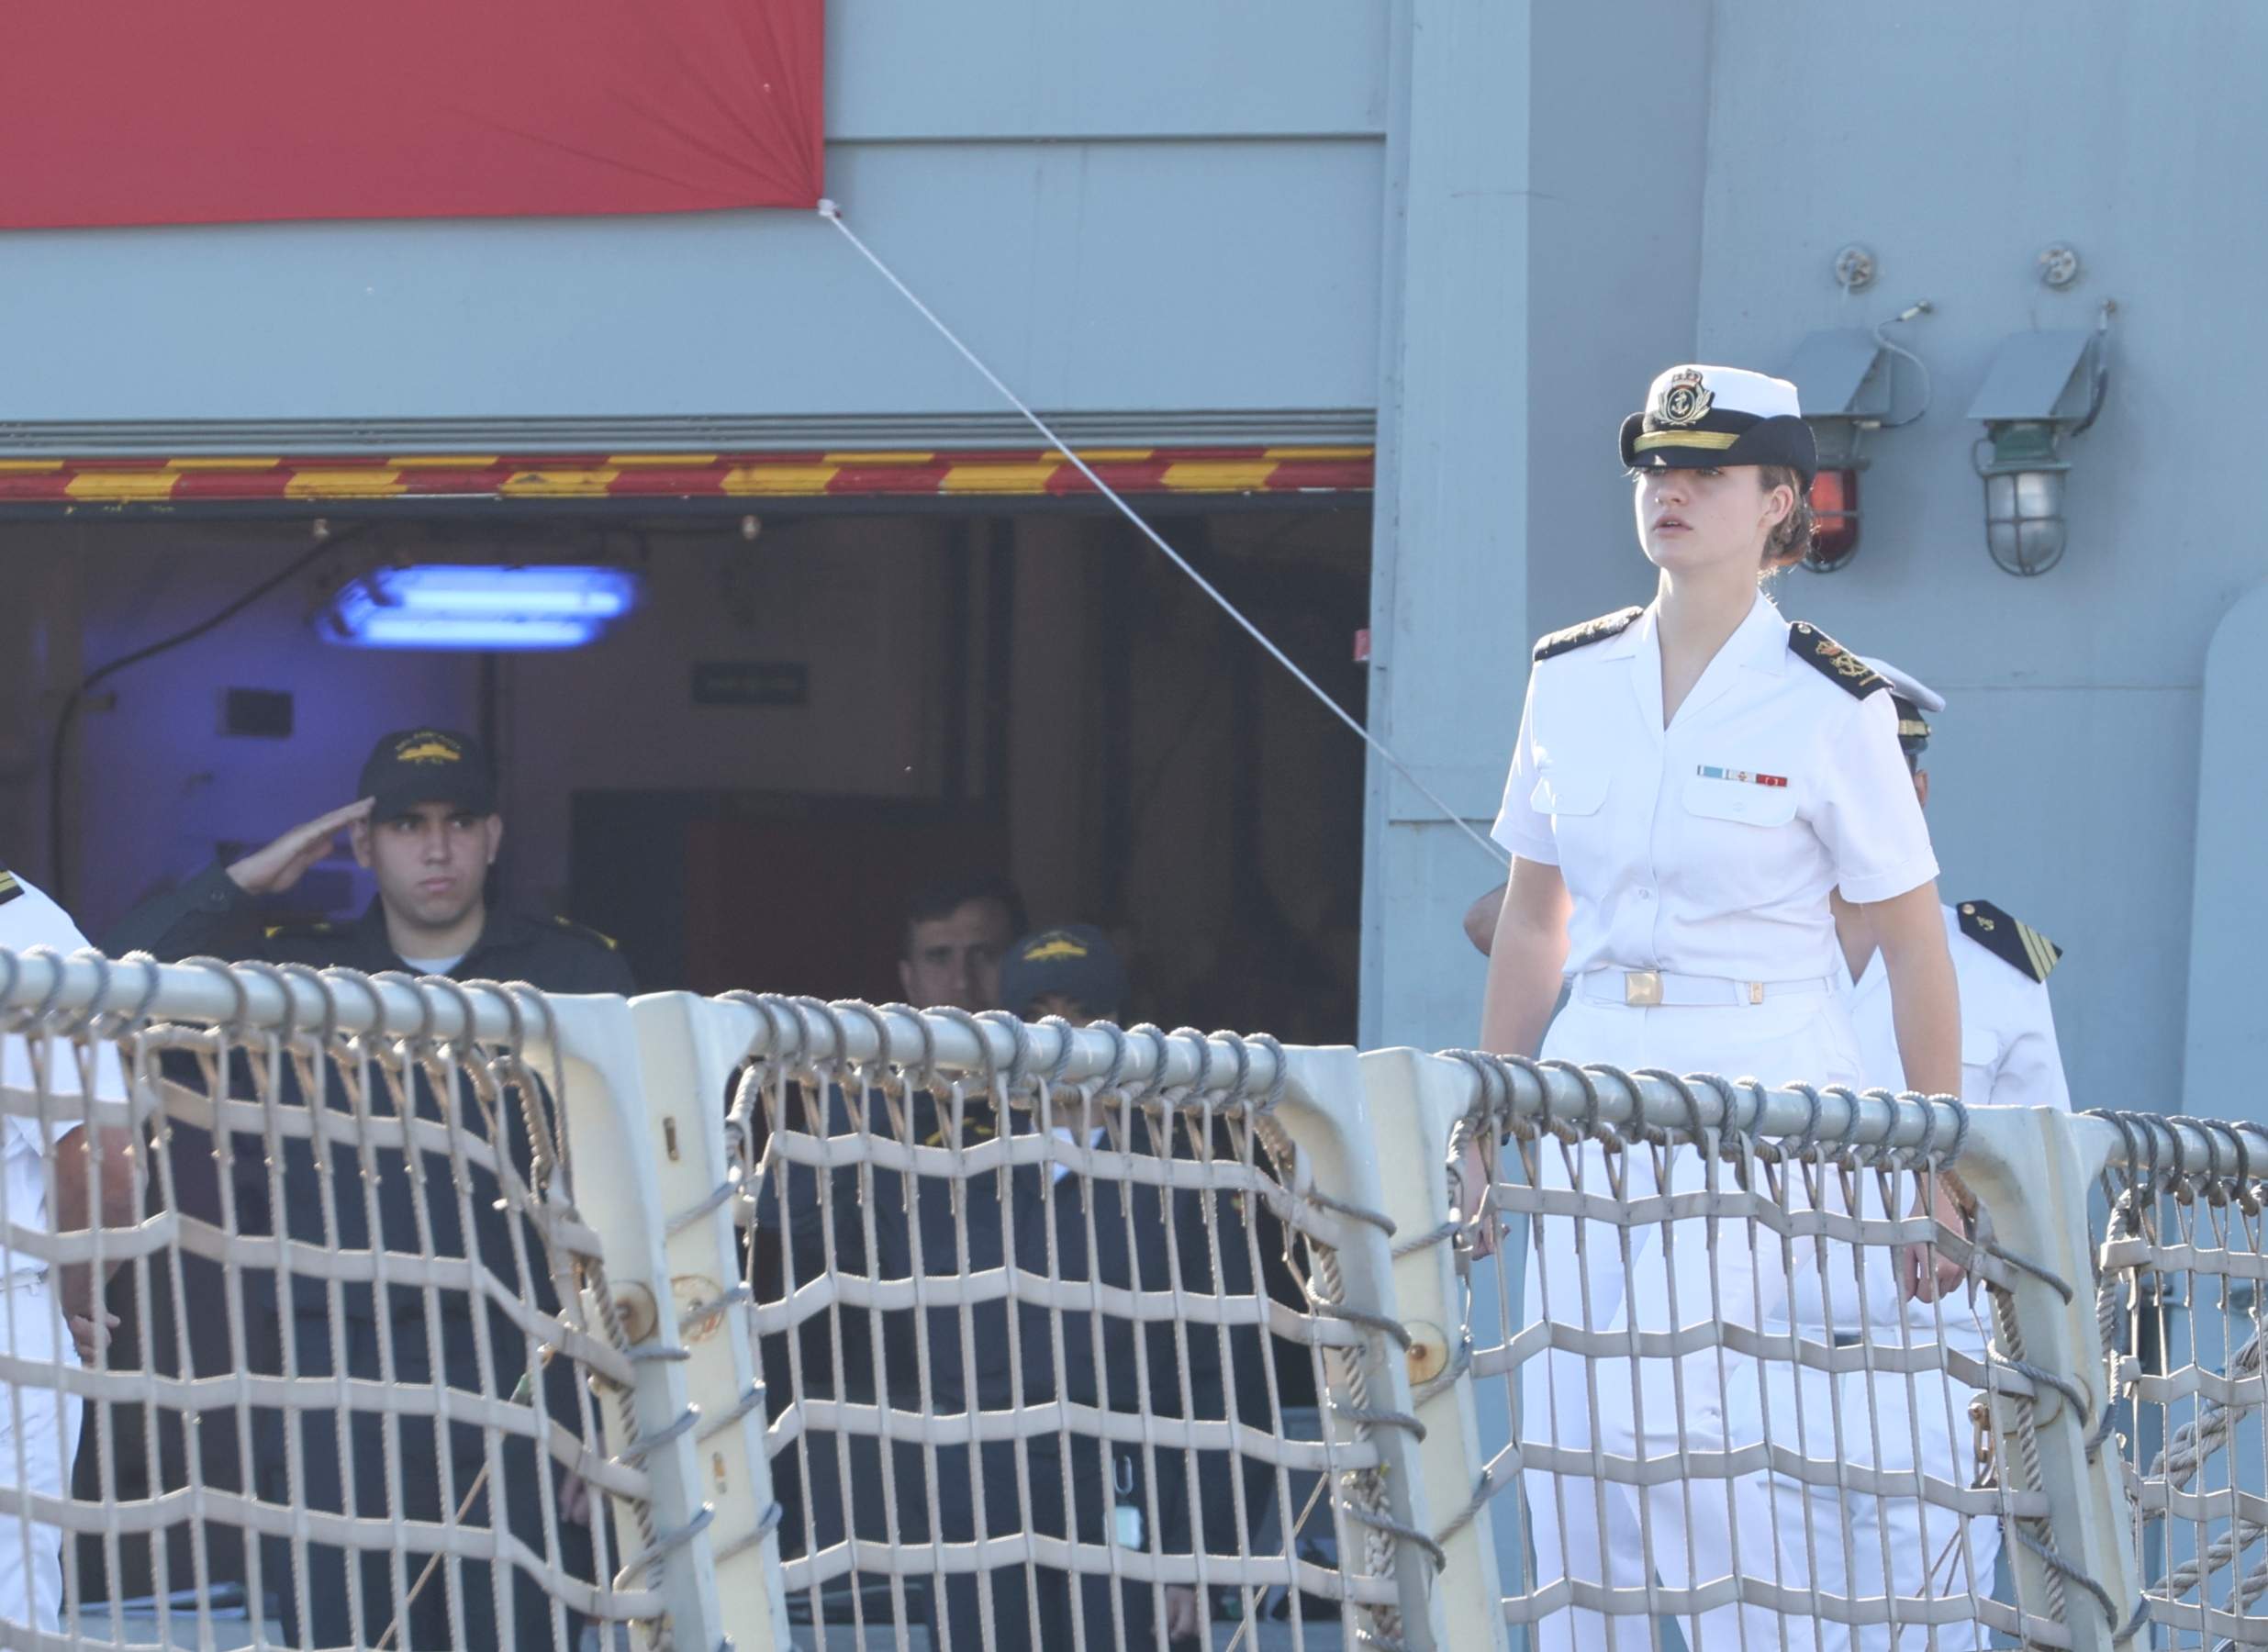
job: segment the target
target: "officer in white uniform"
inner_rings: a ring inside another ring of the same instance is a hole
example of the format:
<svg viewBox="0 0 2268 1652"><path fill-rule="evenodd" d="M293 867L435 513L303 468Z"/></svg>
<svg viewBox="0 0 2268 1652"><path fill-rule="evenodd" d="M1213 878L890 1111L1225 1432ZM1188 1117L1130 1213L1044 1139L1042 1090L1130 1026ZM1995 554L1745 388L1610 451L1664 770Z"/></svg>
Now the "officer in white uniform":
<svg viewBox="0 0 2268 1652"><path fill-rule="evenodd" d="M6 1243L6 1228L50 1229L48 1171L54 1146L80 1127L72 1122L82 1086L68 1045L58 1042L47 1065L45 1092L50 1099L51 1124L10 1110L0 1121L0 1345L18 1359L75 1368L81 1362L50 1285L45 1260L14 1249ZM82 1401L55 1383L0 1384L0 1484L54 1498L64 1494L79 1435ZM51 1526L0 1513L0 1625L28 1625L52 1633L58 1629L62 1602L61 1534ZM39 946L68 954L88 944L68 916L43 893L0 867L0 946L18 953ZM0 1084L17 1097L39 1090L33 1042L18 1035L0 1035ZM102 1044L96 1057L95 1091L107 1099L121 1099L126 1092L115 1050Z"/></svg>
<svg viewBox="0 0 2268 1652"><path fill-rule="evenodd" d="M1986 900L1944 906L1943 916L1961 997L1962 1098L1971 1105L2071 1107L2045 981L2062 954L2051 941ZM1792 1524L1809 1515L1820 1537L1818 1579L1823 1589L1868 1596L1890 1592L1907 1597L1987 1596L2003 1535L1994 1518L1966 1519L1916 1498L1879 1498L1855 1493L1842 1499L1782 1482L1783 1518ZM1972 1479L1970 1405L1976 1390L1942 1373L1883 1374L1870 1379L1855 1372L1842 1378L1845 1417L1849 1461L1967 1486ZM1886 974L1858 915L1844 911L1844 988L1848 995L1868 1086L1900 1091L1906 1088L1892 1022ZM1907 1302L1899 1327L1895 1299L1879 1289L1869 1319L1878 1342L1941 1343L1981 1365L1988 1343L1981 1295L1961 1291L1935 1306ZM1927 804L1929 776L1920 765L1931 733L1926 714L1944 709L1937 692L1884 661L1866 664L1892 684L1901 739L1918 799ZM1940 1625L1933 1641L1925 1626L1861 1629L1849 1644L1866 1649L1930 1647L1961 1652L1988 1645L1983 1626L1967 1622ZM1818 1415L1830 1401L1823 1377L1814 1374L1805 1404ZM1838 1324L1859 1323L1849 1304L1838 1303ZM1846 1532L1856 1575L1843 1579Z"/></svg>
<svg viewBox="0 0 2268 1652"><path fill-rule="evenodd" d="M1790 385L1741 370L1691 366L1663 374L1622 431L1622 459L1636 474L1639 537L1659 573L1656 600L1541 640L1494 837L1517 858L1492 950L1483 1043L1525 1055L1562 976L1569 998L1536 1052L1547 1059L1855 1084L1862 1060L1842 997L1831 890L1871 907L1948 1080L1956 1039L1951 974L1934 920L1936 862L1899 747L1888 685L1820 631L1787 621L1756 588L1757 575L1801 556L1801 537L1782 534L1814 475L1813 443ZM1521 1433L1538 1584L1692 1587L1730 1575L1805 1588L1804 1545L1780 1542L1767 1476L1672 1480L1637 1490L1594 1478L1593 1452L1656 1458L1748 1443L1760 1435L1754 1363L1725 1347L1632 1362L1604 1354L1630 1334L1785 1323L1788 1281L1771 1277L1779 1249L1725 1223L1717 1268L1704 1219L1629 1229L1548 1215L1534 1224L1526 1318L1550 1322L1558 1347L1524 1364ZM1647 1196L1645 1154L1621 1155L1619 1189L1595 1144L1564 1155L1547 1141L1541 1160L1545 1187ZM1804 1622L1746 1604L1698 1614L1703 1646L1812 1645ZM1539 1648L1651 1645L1648 1619L1567 1608L1536 1625ZM1664 698L1670 661L1684 660L1703 602L1748 608L1672 707ZM1681 1152L1670 1193L1703 1187L1699 1154Z"/></svg>

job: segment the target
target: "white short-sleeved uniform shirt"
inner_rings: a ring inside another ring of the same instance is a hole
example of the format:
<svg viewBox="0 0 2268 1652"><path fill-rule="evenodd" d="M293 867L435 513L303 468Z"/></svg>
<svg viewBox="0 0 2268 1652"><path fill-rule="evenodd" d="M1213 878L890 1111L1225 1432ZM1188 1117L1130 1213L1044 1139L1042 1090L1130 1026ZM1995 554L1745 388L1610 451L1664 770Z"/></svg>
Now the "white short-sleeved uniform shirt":
<svg viewBox="0 0 2268 1652"><path fill-rule="evenodd" d="M1494 839L1517 856L1559 867L1572 899L1568 974L1608 966L1754 981L1836 979L1839 955L1827 892L1836 887L1859 903L1886 899L1928 883L1938 870L1896 735L1896 711L1887 690L1859 695L1791 650L1791 626L1761 594L1664 728L1658 617L1651 606L1618 633L1536 662Z"/></svg>
<svg viewBox="0 0 2268 1652"><path fill-rule="evenodd" d="M0 1215L19 1227L43 1228L49 1225L44 1163L52 1142L77 1124L62 1103L48 1129L37 1119L11 1111L0 1118ZM45 894L11 874L0 872L0 946L18 952L43 945L66 955L89 944L67 914ZM20 1035L0 1035L0 1085L17 1093L35 1090L33 1046ZM66 1043L52 1044L46 1077L48 1093L59 1097L80 1094L80 1074ZM95 1094L114 1100L125 1097L122 1070L114 1048L101 1044L96 1056ZM0 1236L0 1273L34 1270L42 1265L8 1251Z"/></svg>
<svg viewBox="0 0 2268 1652"><path fill-rule="evenodd" d="M2046 983L2007 962L1963 932L1957 910L1948 905L1943 913L1959 989L1961 1033L1962 1100L1972 1105L2050 1106L2069 1111L2071 1102ZM1878 953L1850 988L1849 1001L1868 1084L1900 1092L1907 1088L1897 1047L1885 966Z"/></svg>

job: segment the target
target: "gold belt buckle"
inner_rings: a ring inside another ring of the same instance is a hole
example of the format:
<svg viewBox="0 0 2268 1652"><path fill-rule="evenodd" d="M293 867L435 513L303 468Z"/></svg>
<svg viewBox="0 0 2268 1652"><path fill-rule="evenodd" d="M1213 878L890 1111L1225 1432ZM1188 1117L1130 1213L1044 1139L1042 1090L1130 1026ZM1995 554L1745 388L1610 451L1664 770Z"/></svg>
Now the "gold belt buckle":
<svg viewBox="0 0 2268 1652"><path fill-rule="evenodd" d="M1627 1007L1659 1007L1664 999L1661 974L1654 969L1625 972L1625 1002Z"/></svg>

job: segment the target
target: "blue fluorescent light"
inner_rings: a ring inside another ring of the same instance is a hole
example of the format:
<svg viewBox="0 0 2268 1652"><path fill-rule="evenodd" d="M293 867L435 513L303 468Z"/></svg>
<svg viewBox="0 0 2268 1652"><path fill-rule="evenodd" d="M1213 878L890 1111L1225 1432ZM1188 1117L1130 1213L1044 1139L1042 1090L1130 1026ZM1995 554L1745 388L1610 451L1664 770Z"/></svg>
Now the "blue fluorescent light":
<svg viewBox="0 0 2268 1652"><path fill-rule="evenodd" d="M631 570L599 566L523 566L431 564L378 570L348 583L318 619L318 629L328 640L350 646L441 650L519 650L574 648L598 639L609 623L636 607L640 576Z"/></svg>

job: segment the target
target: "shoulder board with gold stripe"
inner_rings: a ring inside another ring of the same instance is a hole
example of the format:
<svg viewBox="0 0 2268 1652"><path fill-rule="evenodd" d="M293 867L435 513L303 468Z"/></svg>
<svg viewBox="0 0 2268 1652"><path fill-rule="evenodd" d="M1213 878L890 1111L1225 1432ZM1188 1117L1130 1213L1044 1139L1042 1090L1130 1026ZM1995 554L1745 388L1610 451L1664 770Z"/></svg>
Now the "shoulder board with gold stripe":
<svg viewBox="0 0 2268 1652"><path fill-rule="evenodd" d="M1790 650L1854 697L1862 698L1877 689L1889 689L1890 683L1835 641L1807 622L1797 621L1789 626Z"/></svg>
<svg viewBox="0 0 2268 1652"><path fill-rule="evenodd" d="M552 921L557 928L593 942L610 951L619 951L619 943L612 937L565 917L554 915Z"/></svg>
<svg viewBox="0 0 2268 1652"><path fill-rule="evenodd" d="M1545 636L1535 644L1532 660L1538 662L1617 635L1637 620L1644 611L1643 608L1632 607Z"/></svg>
<svg viewBox="0 0 2268 1652"><path fill-rule="evenodd" d="M2062 949L2036 930L2016 919L1988 901L1973 900L1961 902L1956 910L1961 932L2034 981L2044 983L2061 960Z"/></svg>
<svg viewBox="0 0 2268 1652"><path fill-rule="evenodd" d="M286 922L263 926L263 936L268 939L311 939L330 936L337 932L338 927L333 921L326 920L316 920Z"/></svg>
<svg viewBox="0 0 2268 1652"><path fill-rule="evenodd" d="M0 867L0 905L4 905L22 895L24 891L22 886L12 873Z"/></svg>

